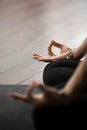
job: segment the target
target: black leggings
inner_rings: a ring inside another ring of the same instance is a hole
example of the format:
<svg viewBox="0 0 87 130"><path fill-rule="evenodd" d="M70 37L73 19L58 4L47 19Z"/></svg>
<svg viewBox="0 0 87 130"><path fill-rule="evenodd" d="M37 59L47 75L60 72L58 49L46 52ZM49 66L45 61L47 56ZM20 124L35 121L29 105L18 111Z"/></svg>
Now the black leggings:
<svg viewBox="0 0 87 130"><path fill-rule="evenodd" d="M57 61L49 63L45 68L43 72L43 81L45 85L48 85L54 87L60 88L64 86L65 84L69 79L75 70L78 65L80 61L78 60L57 60Z"/></svg>
<svg viewBox="0 0 87 130"><path fill-rule="evenodd" d="M52 107L44 108L34 108L33 115L34 123L36 130L43 130L50 129L52 130L57 129L55 130L64 129L62 128L70 130L70 124L72 128L75 129L75 126L82 126L87 128L87 125L85 123L84 116L87 117L87 93L83 94L82 92L77 99L76 100L76 101L70 104L69 105L69 106ZM69 79L75 70L78 65L80 61L78 60L57 60L57 61L49 63L45 68L43 72L43 80L44 84L49 85L53 87L62 88L66 83ZM80 117L82 118L79 118Z"/></svg>

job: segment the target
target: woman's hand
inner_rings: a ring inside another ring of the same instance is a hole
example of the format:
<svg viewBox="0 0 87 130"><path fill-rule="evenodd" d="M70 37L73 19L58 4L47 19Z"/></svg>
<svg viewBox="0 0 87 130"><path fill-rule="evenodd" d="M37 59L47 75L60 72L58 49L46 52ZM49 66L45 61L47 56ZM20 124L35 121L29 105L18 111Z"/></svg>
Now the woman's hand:
<svg viewBox="0 0 87 130"><path fill-rule="evenodd" d="M32 104L38 107L45 106L56 106L60 105L64 103L64 101L61 96L61 95L58 90L44 85L35 81L33 81L31 85L31 86L28 87L25 94L22 94L13 92L9 92L8 95L12 98L16 100L21 100L28 103ZM35 88L40 90L42 91L38 93L34 93L33 91Z"/></svg>
<svg viewBox="0 0 87 130"><path fill-rule="evenodd" d="M63 44L58 43L53 40L52 40L48 47L48 55L51 56L55 56L55 55L52 51L52 47L54 46L58 48L59 50L60 48L60 55L65 53L69 51L70 49L70 48Z"/></svg>
<svg viewBox="0 0 87 130"><path fill-rule="evenodd" d="M39 54L35 53L34 55L33 53L33 58L39 60L37 61L50 62L60 59L66 59L67 55L69 55L69 53L71 50L71 49L64 45L59 43L56 43L53 39L48 47L48 53L49 57L43 56ZM60 54L58 55L54 54L52 51L52 46L55 46L60 49Z"/></svg>

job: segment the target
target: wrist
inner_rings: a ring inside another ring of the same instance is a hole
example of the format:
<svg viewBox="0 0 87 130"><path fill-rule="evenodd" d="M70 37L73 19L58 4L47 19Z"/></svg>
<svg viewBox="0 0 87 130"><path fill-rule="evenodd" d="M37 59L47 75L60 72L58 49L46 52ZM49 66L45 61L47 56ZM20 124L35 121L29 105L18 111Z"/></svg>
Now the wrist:
<svg viewBox="0 0 87 130"><path fill-rule="evenodd" d="M73 52L73 50L69 49L69 52L67 52L66 57L66 59L74 59Z"/></svg>

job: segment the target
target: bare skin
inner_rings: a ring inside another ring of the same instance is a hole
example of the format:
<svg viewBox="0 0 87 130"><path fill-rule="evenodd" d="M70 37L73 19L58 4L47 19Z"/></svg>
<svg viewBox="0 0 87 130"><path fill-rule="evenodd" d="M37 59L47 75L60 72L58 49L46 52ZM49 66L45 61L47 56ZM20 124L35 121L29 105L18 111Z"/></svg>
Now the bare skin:
<svg viewBox="0 0 87 130"><path fill-rule="evenodd" d="M83 56L84 58L84 56L87 51L87 38L85 38L82 43L78 46L79 47L75 49L73 53L74 59L81 59Z"/></svg>
<svg viewBox="0 0 87 130"><path fill-rule="evenodd" d="M51 56L55 56L55 55L52 51L52 46L54 46L58 48L59 50L60 48L60 54L62 54L68 51L70 48L63 44L57 42L53 40L52 40L48 47L48 55Z"/></svg>
<svg viewBox="0 0 87 130"><path fill-rule="evenodd" d="M34 55L33 53L33 58L38 60L39 61L49 62L54 61L58 59L64 59L67 55L70 50L70 48L62 44L58 43L53 40L52 40L49 46L48 47L48 53L49 57L46 57L36 53ZM54 46L58 48L59 50L60 48L60 55L57 55L52 52L52 46Z"/></svg>
<svg viewBox="0 0 87 130"><path fill-rule="evenodd" d="M64 101L62 100L60 95L57 89L54 89L48 86L44 86L44 85L36 81L33 81L31 85L31 86L28 87L25 93L25 94L16 93L12 92L9 92L8 95L12 98L16 100L21 100L28 103L32 104L38 107L47 106L52 106L50 105L54 106L57 105L58 100L60 103L58 103L58 105L63 103ZM42 92L37 94L33 93L33 90L36 88L42 90Z"/></svg>
<svg viewBox="0 0 87 130"><path fill-rule="evenodd" d="M54 61L58 59L66 59L67 56L70 52L72 50L73 59L81 59L85 54L87 50L87 38L85 38L78 48L77 48L74 50L71 49L63 44L55 42L53 39L48 47L48 53L49 57L46 57L36 53L34 55L33 53L33 58L38 60L39 61L50 62ZM54 46L60 49L60 54L58 55L54 54L52 51L52 46Z"/></svg>

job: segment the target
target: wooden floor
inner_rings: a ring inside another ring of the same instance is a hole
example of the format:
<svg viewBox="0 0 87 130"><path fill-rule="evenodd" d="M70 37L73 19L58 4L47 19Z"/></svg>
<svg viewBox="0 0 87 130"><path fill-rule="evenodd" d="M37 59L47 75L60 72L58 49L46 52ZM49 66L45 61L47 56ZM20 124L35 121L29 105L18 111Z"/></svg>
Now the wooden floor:
<svg viewBox="0 0 87 130"><path fill-rule="evenodd" d="M87 36L87 0L0 0L0 84L5 84L3 85L10 84L30 84L33 79L34 79L38 80L42 82L42 73L44 68L47 63L39 62L38 62L32 58L32 54L36 52L45 55L47 55L47 47L51 40L53 39L59 42L65 43L65 44L71 46L69 47L74 47L78 46L83 39ZM56 51L55 48L54 51Z"/></svg>

